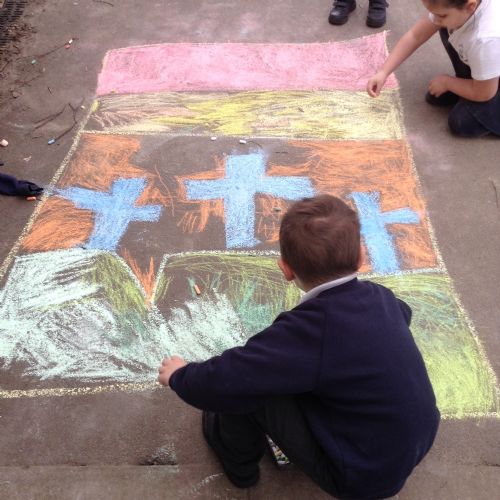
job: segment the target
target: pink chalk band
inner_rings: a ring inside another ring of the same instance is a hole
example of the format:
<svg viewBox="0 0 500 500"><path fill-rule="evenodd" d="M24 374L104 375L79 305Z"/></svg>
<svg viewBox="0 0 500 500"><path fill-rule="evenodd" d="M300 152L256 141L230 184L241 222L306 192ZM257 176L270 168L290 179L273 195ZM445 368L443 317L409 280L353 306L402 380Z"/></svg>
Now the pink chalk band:
<svg viewBox="0 0 500 500"><path fill-rule="evenodd" d="M98 80L97 95L170 91L222 91L265 90L363 90L369 78L383 62L387 54L384 32L350 41L303 44L224 43L210 44L176 43L125 48L109 51L105 57L103 69ZM396 80L392 74L385 85L388 89L397 87Z"/></svg>

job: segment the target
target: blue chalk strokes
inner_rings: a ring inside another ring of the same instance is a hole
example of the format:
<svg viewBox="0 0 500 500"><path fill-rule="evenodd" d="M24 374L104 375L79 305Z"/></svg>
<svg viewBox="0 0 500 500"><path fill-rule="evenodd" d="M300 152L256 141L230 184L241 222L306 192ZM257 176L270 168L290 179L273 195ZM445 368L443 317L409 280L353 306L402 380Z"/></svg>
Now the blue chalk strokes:
<svg viewBox="0 0 500 500"><path fill-rule="evenodd" d="M309 178L305 177L286 176L278 177L266 176L266 158L261 152L243 155L230 155L226 161L226 175L223 179L209 180L185 180L185 186L188 200L205 200L224 199L226 248L253 247L261 242L255 236L255 195L259 193L271 195L289 200L295 200L314 195L314 189Z"/></svg>
<svg viewBox="0 0 500 500"><path fill-rule="evenodd" d="M77 187L57 190L57 194L72 201L77 208L95 211L95 222L94 229L85 247L90 249L115 250L121 238L125 233L130 222L135 221L157 221L161 215L161 205L136 206L135 203L142 193L146 184L145 179L139 178L119 179L113 182L110 193L99 192Z"/></svg>
<svg viewBox="0 0 500 500"><path fill-rule="evenodd" d="M409 208L405 208L384 212L381 211L380 202L380 192L375 192L367 193L355 192L349 196L354 200L359 216L361 227L361 233L367 248L371 264L374 272L384 274L400 271L399 264L394 246L393 237L385 227L390 224L415 224L419 222L419 217L417 213Z"/></svg>

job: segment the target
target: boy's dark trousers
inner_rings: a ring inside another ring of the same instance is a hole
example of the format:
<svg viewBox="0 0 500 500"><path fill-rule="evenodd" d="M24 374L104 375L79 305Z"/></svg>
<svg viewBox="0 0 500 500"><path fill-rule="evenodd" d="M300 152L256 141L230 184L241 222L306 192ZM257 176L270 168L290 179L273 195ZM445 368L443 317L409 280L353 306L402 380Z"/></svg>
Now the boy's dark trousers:
<svg viewBox="0 0 500 500"><path fill-rule="evenodd" d="M480 137L488 134L492 132L497 134L497 129L500 133L500 92L496 92L498 94L489 101L483 102L476 102L457 98L457 103L450 112L448 120L451 131L457 135L465 137ZM449 34L447 28L440 28L440 34L441 40L454 68L455 73L458 78L471 79L471 68L461 60L457 52L449 41Z"/></svg>
<svg viewBox="0 0 500 500"><path fill-rule="evenodd" d="M280 396L267 399L265 405L262 409L251 413L240 415L218 413L215 418L216 428L212 436L212 446L228 473L233 473L239 476L249 476L258 474L258 465L260 460L266 452L267 444L265 434L269 435L293 463L301 469L316 483L324 490L334 496L338 496L338 486L341 480L338 468L326 456L313 437L300 409L296 396Z"/></svg>

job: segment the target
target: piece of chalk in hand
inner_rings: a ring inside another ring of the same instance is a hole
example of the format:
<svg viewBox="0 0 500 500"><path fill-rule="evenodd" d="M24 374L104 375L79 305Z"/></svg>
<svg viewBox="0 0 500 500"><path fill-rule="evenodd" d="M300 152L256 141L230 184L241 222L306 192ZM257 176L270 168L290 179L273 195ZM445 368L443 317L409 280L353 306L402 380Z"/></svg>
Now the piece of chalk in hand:
<svg viewBox="0 0 500 500"><path fill-rule="evenodd" d="M193 287L197 295L200 295L201 293L201 291L197 284L194 284Z"/></svg>
<svg viewBox="0 0 500 500"><path fill-rule="evenodd" d="M246 140L242 139L240 139L239 142L241 144L245 144L248 142Z"/></svg>

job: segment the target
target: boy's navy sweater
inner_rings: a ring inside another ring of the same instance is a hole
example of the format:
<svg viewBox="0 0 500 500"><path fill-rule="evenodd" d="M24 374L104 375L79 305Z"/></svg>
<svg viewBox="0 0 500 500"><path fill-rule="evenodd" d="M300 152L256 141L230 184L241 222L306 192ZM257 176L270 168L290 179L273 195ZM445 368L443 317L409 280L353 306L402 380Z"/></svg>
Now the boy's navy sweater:
<svg viewBox="0 0 500 500"><path fill-rule="evenodd" d="M325 452L339 469L343 484L338 485L342 497L357 498L380 498L394 495L400 490L408 476L432 445L439 424L439 412L423 360L409 329L411 309L388 289L375 283L354 279L344 284L328 289L291 310L280 314L271 326L249 339L244 346L230 349L202 363L191 363L175 372L170 379L170 387L184 400L197 408L230 413L248 413L261 408L268 397L275 395L296 395L312 433Z"/></svg>

